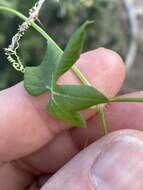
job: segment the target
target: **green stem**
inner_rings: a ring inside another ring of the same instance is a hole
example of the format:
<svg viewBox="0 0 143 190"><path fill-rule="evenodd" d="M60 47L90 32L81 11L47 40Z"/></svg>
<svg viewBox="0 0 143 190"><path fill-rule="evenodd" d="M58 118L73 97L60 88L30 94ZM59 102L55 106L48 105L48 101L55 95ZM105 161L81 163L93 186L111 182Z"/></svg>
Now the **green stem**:
<svg viewBox="0 0 143 190"><path fill-rule="evenodd" d="M44 30L35 23L33 22L31 22L31 26L37 30L44 38L52 43L59 48L60 51L62 51L60 48L52 39ZM21 13L13 9L6 7L0 6L0 11L6 11L11 13L17 16L23 20L26 21L28 21L27 17L25 16Z"/></svg>
<svg viewBox="0 0 143 190"><path fill-rule="evenodd" d="M37 30L44 38L55 46L62 52L63 52L63 51L55 42L45 31L34 22L31 22L31 26ZM0 11L4 11L9 12L17 16L23 20L26 21L28 21L27 17L25 16L21 13L15 10L8 7L0 6ZM73 66L72 69L75 74L82 83L86 85L92 85L89 82L81 72L76 66Z"/></svg>
<svg viewBox="0 0 143 190"><path fill-rule="evenodd" d="M117 97L115 98L113 98L109 99L109 102L143 102L143 98L133 98L125 97L127 98L121 97L123 98Z"/></svg>
<svg viewBox="0 0 143 190"><path fill-rule="evenodd" d="M73 66L72 69L73 71L83 84L90 86L91 86L91 84L85 77L81 72L76 66Z"/></svg>
<svg viewBox="0 0 143 190"><path fill-rule="evenodd" d="M105 104L100 104L102 105L98 105L99 119L99 124L101 131L102 129L103 135L109 134L108 133L108 129L106 124L105 111Z"/></svg>

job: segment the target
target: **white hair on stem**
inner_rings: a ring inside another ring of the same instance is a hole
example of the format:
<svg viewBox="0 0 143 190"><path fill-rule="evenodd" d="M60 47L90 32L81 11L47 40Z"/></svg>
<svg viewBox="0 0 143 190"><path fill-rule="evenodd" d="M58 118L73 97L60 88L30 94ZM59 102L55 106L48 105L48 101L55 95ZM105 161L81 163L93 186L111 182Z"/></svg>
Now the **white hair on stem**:
<svg viewBox="0 0 143 190"><path fill-rule="evenodd" d="M35 4L29 11L29 16L26 21L21 24L18 29L18 32L13 36L11 44L7 47L9 48L5 48L5 55L7 55L7 58L8 60L16 70L21 72L24 73L25 71L24 65L22 63L19 56L18 57L17 51L19 47L19 42L24 35L26 31L30 28L32 22L33 22L38 19L39 13L42 6L45 1L46 0L39 0L39 1L35 3Z"/></svg>

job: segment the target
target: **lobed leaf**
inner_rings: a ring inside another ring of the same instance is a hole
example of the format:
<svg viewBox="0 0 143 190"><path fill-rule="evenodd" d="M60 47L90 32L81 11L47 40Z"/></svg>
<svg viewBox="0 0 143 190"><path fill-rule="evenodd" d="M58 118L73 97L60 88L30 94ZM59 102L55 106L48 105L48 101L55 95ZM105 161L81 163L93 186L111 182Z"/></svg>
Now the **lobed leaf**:
<svg viewBox="0 0 143 190"><path fill-rule="evenodd" d="M48 103L47 110L49 114L56 118L64 121L78 127L86 127L86 121L79 112L80 111L87 108L90 108L91 106L103 103L107 103L109 101L103 94L93 87L84 85L57 85L57 81L61 75L70 69L79 57L81 53L83 46L85 38L87 27L94 22L87 21L73 34L66 48L64 54L54 43L49 43L44 60L43 60L42 64L36 67L26 67L26 71L24 75L24 84L27 91L32 95L36 96L40 95L45 92L50 91L51 93L51 98Z"/></svg>
<svg viewBox="0 0 143 190"><path fill-rule="evenodd" d="M51 43L49 43L47 49L45 57L41 65L33 67L26 67L26 70L24 76L24 85L27 91L32 95L36 96L40 95L45 92L50 90L52 86L53 72L54 72L56 67L59 62L59 60L61 57L63 53L54 45Z"/></svg>
<svg viewBox="0 0 143 190"><path fill-rule="evenodd" d="M103 103L107 103L108 101L108 100L103 94L93 87L84 85L61 85L56 87L56 91L53 92L53 94L55 101L67 111L71 112L75 111L79 111L88 108L92 107L91 106Z"/></svg>

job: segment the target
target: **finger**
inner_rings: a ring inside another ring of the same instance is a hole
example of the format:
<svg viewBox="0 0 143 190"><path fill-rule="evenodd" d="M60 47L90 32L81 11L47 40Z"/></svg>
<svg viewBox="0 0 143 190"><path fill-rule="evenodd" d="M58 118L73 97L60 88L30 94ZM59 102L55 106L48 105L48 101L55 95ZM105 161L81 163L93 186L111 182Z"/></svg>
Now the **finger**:
<svg viewBox="0 0 143 190"><path fill-rule="evenodd" d="M125 102L127 103L112 103L108 105L106 105L104 110L105 114L105 119L108 132L110 132L122 129L132 129L143 130L142 124L143 112L143 103L129 103ZM86 130L72 129L70 131L72 138L80 148L83 147L85 140L88 136L88 140L87 145L90 144L96 140L103 136L103 132L100 127L99 124L99 117L92 117L92 118L88 120L88 127ZM130 97L134 97L139 98L143 97L143 92L134 92L136 93L127 94L123 96Z"/></svg>
<svg viewBox="0 0 143 190"><path fill-rule="evenodd" d="M109 97L111 97L115 96L120 89L123 83L125 76L125 68L123 62L121 58L117 53L110 50L109 49L99 48L99 49L91 51L87 53L82 54L79 60L80 61L77 61L76 65L82 72L86 78L94 86L100 91L104 94ZM73 76L73 72L68 72L62 76L62 83L64 80L64 84L71 84L73 80L75 84L74 78L76 76L74 74Z"/></svg>
<svg viewBox="0 0 143 190"><path fill-rule="evenodd" d="M32 184L32 180L33 182L34 180L33 176L30 173L26 173L24 170L20 170L16 167L10 163L6 163L8 164L4 164L0 166L0 189L5 190L26 190L28 186Z"/></svg>
<svg viewBox="0 0 143 190"><path fill-rule="evenodd" d="M22 83L6 90L0 92L0 103L1 107L0 122L0 161L6 161L20 157L30 153L38 149L48 142L58 133L65 129L69 128L69 126L58 121L49 116L45 111L45 105L47 104L49 95L47 93L39 97L32 97L28 95L24 88ZM95 86L97 85L98 89L110 96L116 93L120 87L123 81L125 72L123 63L120 57L115 53L109 50L101 48L102 49L95 50L82 55L80 59L77 64L81 70L82 73L86 75L89 81ZM72 71L71 71L60 79L64 82L75 83L79 83L78 79L75 76ZM107 85L107 78L110 85ZM87 73L92 73L88 76Z"/></svg>
<svg viewBox="0 0 143 190"><path fill-rule="evenodd" d="M88 128L86 129L77 129L73 128L66 132L64 132L59 135L49 144L41 149L39 151L32 154L25 158L24 157L24 161L25 161L38 169L43 171L47 173L52 173L54 172L61 167L67 162L76 154L82 149L83 149L85 144L87 145L90 144L96 140L103 136L103 133L99 126L99 117L95 116L97 117L94 117L88 121ZM113 103L111 104L106 106L105 109L105 114L106 124L109 132L110 132L121 129L134 129L143 130L142 124L143 112L143 103ZM143 92L138 92L136 93L128 94L125 96L130 97L143 97ZM55 156L57 158L58 155L58 159L54 160ZM41 161L42 158L42 163Z"/></svg>
<svg viewBox="0 0 143 190"><path fill-rule="evenodd" d="M111 131L115 130L128 128L131 129L133 128L139 130L143 130L142 124L143 112L143 103L137 103L133 102L135 103L113 103L108 107L105 109L105 113L107 120L107 126L111 126L109 127L109 131ZM143 92L137 92L133 93L124 95L126 97L132 97L143 98ZM111 120L111 112L113 116ZM112 121L112 126L111 124ZM116 126L115 124L116 122Z"/></svg>
<svg viewBox="0 0 143 190"><path fill-rule="evenodd" d="M46 184L40 190L80 190L93 190L91 189L102 190L112 189L121 190L128 190L126 189L135 190L141 190L143 185L143 166L142 162L143 158L143 133L141 132L132 130L130 131L122 130L124 131L119 131L111 134L101 139L85 149L74 158L68 163L52 177L48 180Z"/></svg>
<svg viewBox="0 0 143 190"><path fill-rule="evenodd" d="M132 129L143 130L142 124L143 112L143 103L129 103L125 102L127 103L112 103L106 106L104 112L105 110L105 118L107 127L109 132L110 132L121 129ZM84 142L88 132L89 139L89 143L91 143L101 137L103 134L102 130L100 129L99 122L99 117L92 117L88 122L88 129L87 131L83 130L71 130L72 132L73 138L77 139L78 143L82 146L83 142ZM124 95L126 97L134 97L139 98L143 97L143 92L137 92L133 93ZM80 136L80 141L78 141L78 139Z"/></svg>

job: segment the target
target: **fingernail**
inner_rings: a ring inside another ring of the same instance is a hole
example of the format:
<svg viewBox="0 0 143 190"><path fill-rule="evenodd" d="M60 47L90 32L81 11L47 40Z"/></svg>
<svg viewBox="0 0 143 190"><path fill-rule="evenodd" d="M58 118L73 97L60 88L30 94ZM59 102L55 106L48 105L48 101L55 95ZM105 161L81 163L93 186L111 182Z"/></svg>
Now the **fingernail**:
<svg viewBox="0 0 143 190"><path fill-rule="evenodd" d="M143 189L143 141L133 136L127 135L121 135L113 140L105 149L98 157L95 161L91 169L90 178L94 189L99 190L139 190Z"/></svg>

